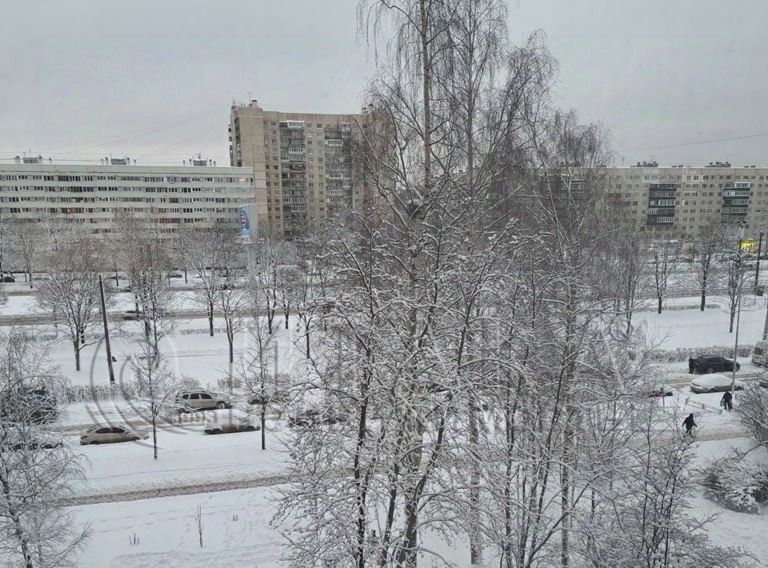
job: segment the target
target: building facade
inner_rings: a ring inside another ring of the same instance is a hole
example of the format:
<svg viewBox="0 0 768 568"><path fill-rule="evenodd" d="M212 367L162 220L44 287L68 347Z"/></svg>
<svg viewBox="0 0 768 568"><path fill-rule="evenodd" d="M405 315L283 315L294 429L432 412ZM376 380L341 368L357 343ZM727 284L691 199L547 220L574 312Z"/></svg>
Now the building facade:
<svg viewBox="0 0 768 568"><path fill-rule="evenodd" d="M644 162L631 167L607 168L606 179L608 190L616 195L630 221L642 232L654 237L682 238L694 235L699 228L713 219L743 227L745 238L756 238L760 232L768 230L768 169L754 166L734 167L729 162L714 162L702 167L682 166L659 167L656 162Z"/></svg>
<svg viewBox="0 0 768 568"><path fill-rule="evenodd" d="M0 222L7 220L64 220L86 226L95 234L107 235L115 231L115 219L125 214L145 219L151 218L158 223L161 233L173 233L182 225L209 226L217 222L237 220L239 206L256 202L256 194L264 188L264 179L254 179L251 168L211 167L204 159L191 166L132 166L128 160L106 160L110 164L81 165L47 163L41 158L26 158L23 163L0 164Z"/></svg>
<svg viewBox="0 0 768 568"><path fill-rule="evenodd" d="M230 160L232 166L250 168L254 177L265 179L265 194L258 199L266 204L259 212L263 233L273 237L290 239L299 237L313 219L324 219L334 212L347 207L355 207L361 198L362 189L355 180L353 158L353 143L363 124L365 114L348 115L300 113L288 113L263 110L255 99L247 104L232 106L229 126Z"/></svg>

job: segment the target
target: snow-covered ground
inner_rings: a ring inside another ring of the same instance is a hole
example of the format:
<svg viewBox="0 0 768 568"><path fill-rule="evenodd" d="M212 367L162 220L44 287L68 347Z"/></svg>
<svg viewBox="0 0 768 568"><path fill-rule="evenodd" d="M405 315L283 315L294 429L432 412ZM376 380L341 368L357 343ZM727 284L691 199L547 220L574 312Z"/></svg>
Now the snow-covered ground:
<svg viewBox="0 0 768 568"><path fill-rule="evenodd" d="M76 490L80 498L199 485L194 494L71 507L78 521L90 524L93 534L80 561L81 566L135 568L162 566L193 568L198 566L267 567L280 565L285 540L270 524L278 496L273 486L205 492L205 486L272 478L271 484L286 471L286 453L279 441L286 428L284 420L270 420L267 432L268 451L260 451L260 432L204 436L199 423L181 428L162 428L159 433L159 460L153 460L150 441L80 448L73 430L95 422L141 421L129 403L120 400L71 404L56 425L86 461L86 479ZM750 442L734 421L734 416L719 408L720 394L693 394L688 388L687 362L671 362L658 381L674 383L675 395L658 401L681 418L693 411L699 426L696 445L698 466L729 452L732 447L747 448ZM681 308L659 314L649 311L639 313L634 321L645 325L651 339L661 348L732 346L735 335L729 333L725 298L713 297L708 301L721 307L698 311L698 298L671 298L667 305ZM207 320L177 321L171 334L163 339L161 350L175 371L217 391L232 371L237 376L237 364L230 370L226 337L219 331L213 339L207 335ZM705 498L700 489L690 505L698 517L718 516L708 529L715 544L741 546L759 559L768 559L768 516L730 512ZM49 346L52 359L74 385L108 385L107 365L102 344L89 345L83 352L83 371L75 371L71 345L63 337ZM286 331L281 317L276 320L279 373L301 373L303 342L292 317ZM142 331L136 322L124 321L111 323L118 376L131 377L127 359L138 351L136 340ZM748 298L741 315L740 344L752 344L761 337L766 305L763 298ZM30 313L36 307L32 296L11 296L2 313ZM762 370L742 358L739 376L754 379ZM249 334L242 332L236 338L236 359L249 350ZM459 566L467 566L465 554L438 543ZM199 505L203 515L203 548L199 544L195 516ZM54 334L52 325L28 328L40 336ZM191 302L191 292L180 292L185 302Z"/></svg>
<svg viewBox="0 0 768 568"><path fill-rule="evenodd" d="M710 297L708 301L721 307L701 311L695 308L698 304L697 298L674 298L674 306L689 305L694 309L674 310L666 310L659 314L652 311L644 311L637 314L633 320L638 324L644 324L652 344L662 349L674 349L680 347L701 347L722 346L733 347L735 338L734 333L729 333L729 317L727 299L722 297ZM752 345L761 338L766 315L766 304L764 298L745 296L740 319L739 344Z"/></svg>
<svg viewBox="0 0 768 568"><path fill-rule="evenodd" d="M77 495L96 495L171 488L196 484L235 482L275 476L285 472L286 457L281 438L283 424L269 421L267 425L266 437L267 449L261 451L261 432L246 432L217 435L204 435L200 425L177 428L163 428L158 431L158 460L153 459L152 438L138 442L79 447L75 448L85 459L85 480L76 490ZM66 442L75 445L79 443L77 436L66 436Z"/></svg>

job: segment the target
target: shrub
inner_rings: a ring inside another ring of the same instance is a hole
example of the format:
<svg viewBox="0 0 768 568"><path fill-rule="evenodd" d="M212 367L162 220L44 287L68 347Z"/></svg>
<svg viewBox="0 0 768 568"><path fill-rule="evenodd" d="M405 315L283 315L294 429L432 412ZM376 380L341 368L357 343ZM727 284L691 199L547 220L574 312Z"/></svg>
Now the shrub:
<svg viewBox="0 0 768 568"><path fill-rule="evenodd" d="M712 463L705 469L703 483L707 494L710 498L724 507L734 511L755 514L759 513L760 505L768 502L768 467L764 464L752 463L734 458L723 458Z"/></svg>

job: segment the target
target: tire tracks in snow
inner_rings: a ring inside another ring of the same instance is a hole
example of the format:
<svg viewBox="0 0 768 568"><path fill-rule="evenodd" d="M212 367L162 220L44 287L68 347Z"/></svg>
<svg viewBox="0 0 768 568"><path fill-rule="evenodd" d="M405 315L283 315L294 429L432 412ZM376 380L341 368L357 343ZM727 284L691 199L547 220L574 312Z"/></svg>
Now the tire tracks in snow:
<svg viewBox="0 0 768 568"><path fill-rule="evenodd" d="M64 499L60 502L63 506L69 507L142 500L205 493L212 493L260 487L268 487L288 483L290 478L285 475L276 475L246 479L217 482L205 482L193 484L154 488L131 491L75 496Z"/></svg>

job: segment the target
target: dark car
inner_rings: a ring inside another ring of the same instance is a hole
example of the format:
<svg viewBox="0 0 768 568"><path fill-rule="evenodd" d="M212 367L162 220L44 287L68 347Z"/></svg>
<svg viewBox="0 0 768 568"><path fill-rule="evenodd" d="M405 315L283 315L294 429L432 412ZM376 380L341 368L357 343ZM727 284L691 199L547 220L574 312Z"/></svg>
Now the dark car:
<svg viewBox="0 0 768 568"><path fill-rule="evenodd" d="M5 275L7 276L1 276L0 278L0 282L7 283L13 283L16 281L14 277L9 275Z"/></svg>
<svg viewBox="0 0 768 568"><path fill-rule="evenodd" d="M289 427L307 427L320 424L332 425L340 422L344 422L344 418L329 410L309 409L290 415L288 421Z"/></svg>
<svg viewBox="0 0 768 568"><path fill-rule="evenodd" d="M63 446L62 439L46 432L39 432L32 436L23 434L20 431L6 430L6 435L0 446L0 452L4 447L11 451L30 451L55 449Z"/></svg>
<svg viewBox="0 0 768 568"><path fill-rule="evenodd" d="M706 374L722 372L731 372L734 368L734 363L737 372L740 368L740 364L724 357L709 355L694 357L689 358L689 373L699 373Z"/></svg>
<svg viewBox="0 0 768 568"><path fill-rule="evenodd" d="M658 398L672 396L674 395L674 390L671 386L667 385L659 385L652 390L648 392L648 397L653 398Z"/></svg>

